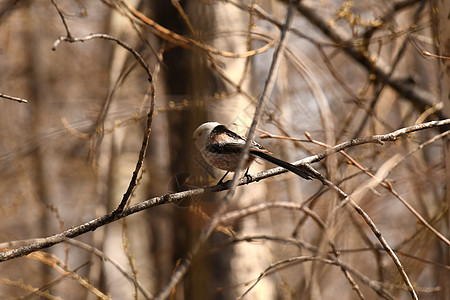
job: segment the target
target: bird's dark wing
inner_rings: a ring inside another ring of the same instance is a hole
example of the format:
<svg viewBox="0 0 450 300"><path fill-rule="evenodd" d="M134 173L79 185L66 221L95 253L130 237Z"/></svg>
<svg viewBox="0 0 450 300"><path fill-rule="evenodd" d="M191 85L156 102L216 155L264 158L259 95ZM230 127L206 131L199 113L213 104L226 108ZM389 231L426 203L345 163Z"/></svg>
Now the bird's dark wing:
<svg viewBox="0 0 450 300"><path fill-rule="evenodd" d="M225 142L227 143L219 142L213 142L215 143L211 143L205 148L212 153L221 154L231 154L240 153L244 145L244 142L240 143L233 143Z"/></svg>
<svg viewBox="0 0 450 300"><path fill-rule="evenodd" d="M210 141L206 148L209 152L219 154L233 154L240 153L245 145L246 139L228 129L223 125L218 125L210 132ZM315 178L315 174L304 165L295 166L287 162L274 157L269 154L271 153L253 140L250 149L250 154L254 155L273 163L286 169L308 180Z"/></svg>

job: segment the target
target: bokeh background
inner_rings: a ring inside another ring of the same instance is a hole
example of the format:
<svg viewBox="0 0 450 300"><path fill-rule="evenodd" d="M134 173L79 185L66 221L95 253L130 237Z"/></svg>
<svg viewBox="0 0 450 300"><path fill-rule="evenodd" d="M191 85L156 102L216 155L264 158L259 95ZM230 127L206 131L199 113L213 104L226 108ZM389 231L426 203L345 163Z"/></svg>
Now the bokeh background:
<svg viewBox="0 0 450 300"><path fill-rule="evenodd" d="M193 130L204 121L218 121L245 136L267 78L274 51L289 6L288 1L263 0L259 1L165 1L1 0L0 5L0 93L29 100L27 104L0 98L0 247L4 250L43 238L111 212L121 201L136 165L152 96L147 74L133 55L115 42L99 38L72 43L56 40L67 35L65 21L72 37L81 38L93 33L105 33L124 42L140 54L153 74L155 109L147 156L130 204L168 193L216 183L223 173L205 166L191 142ZM335 1L323 1L303 1L291 7L296 12L282 64L258 129L257 141L281 158L292 162L323 151L325 146L308 141L304 133L329 146L354 138L382 134L422 122L449 118L449 1ZM194 258L191 267L172 291L171 299L310 299L407 299L411 298L397 269L361 217L349 205L341 205L339 196L317 181L308 182L289 173L238 188L226 212L267 204L257 211L230 220L215 230ZM178 264L190 251L225 196L224 192L192 197L179 202L154 207L32 255L0 263L0 299L144 299L156 294L167 284ZM312 166L345 191L371 217L398 256L421 299L449 299L449 245L425 227L399 199L406 202L443 236L449 238L449 163L446 137L436 136L448 129L441 127L410 134L392 143L359 145L345 151L351 158L336 153ZM372 179L367 173L380 175L384 183L368 187ZM258 163L249 170L251 174L274 166ZM341 261L341 267L325 261L330 258ZM146 296L136 288L136 282L148 292ZM352 285L343 270L351 270ZM312 211L309 215L299 208L300 204ZM424 147L418 146L437 137Z"/></svg>

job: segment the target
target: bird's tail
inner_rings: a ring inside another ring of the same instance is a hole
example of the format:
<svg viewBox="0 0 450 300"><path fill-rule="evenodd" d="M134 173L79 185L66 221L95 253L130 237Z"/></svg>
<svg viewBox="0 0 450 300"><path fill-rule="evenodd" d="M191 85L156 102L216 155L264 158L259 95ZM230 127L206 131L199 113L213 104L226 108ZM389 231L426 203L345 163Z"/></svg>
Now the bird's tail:
<svg viewBox="0 0 450 300"><path fill-rule="evenodd" d="M316 177L316 176L311 170L306 167L302 165L298 166L293 165L287 162L280 159L274 157L266 153L259 151L254 151L250 150L250 153L268 161L274 164L284 168L300 176L305 179L310 180Z"/></svg>

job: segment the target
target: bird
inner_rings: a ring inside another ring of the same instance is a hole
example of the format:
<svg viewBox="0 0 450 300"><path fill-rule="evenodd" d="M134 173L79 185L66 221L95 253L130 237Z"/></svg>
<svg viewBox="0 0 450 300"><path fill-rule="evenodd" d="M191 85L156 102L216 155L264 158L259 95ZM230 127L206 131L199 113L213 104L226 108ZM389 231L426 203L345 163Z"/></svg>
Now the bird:
<svg viewBox="0 0 450 300"><path fill-rule="evenodd" d="M230 130L224 125L217 122L207 122L200 125L194 132L193 139L196 146L206 162L216 168L227 171L219 182L219 185L229 172L234 172L239 162L240 155L246 142L245 138ZM243 164L247 176L249 167L258 157L284 168L300 176L305 179L310 180L316 176L313 172L303 165L297 166L273 156L271 152L267 150L253 140L250 146L248 160Z"/></svg>

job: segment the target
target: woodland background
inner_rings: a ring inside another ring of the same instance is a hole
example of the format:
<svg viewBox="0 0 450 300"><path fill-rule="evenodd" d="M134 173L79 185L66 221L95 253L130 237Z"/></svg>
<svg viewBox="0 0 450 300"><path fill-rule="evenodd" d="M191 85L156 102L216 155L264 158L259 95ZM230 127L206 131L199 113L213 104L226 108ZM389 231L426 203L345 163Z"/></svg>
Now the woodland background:
<svg viewBox="0 0 450 300"><path fill-rule="evenodd" d="M207 0L165 1L1 0L0 5L0 98L0 252L0 299L246 299L414 299L385 248L354 207L319 180L307 181L291 174L281 174L239 187L225 204L222 200L227 191L190 194L182 199L153 197L215 184L223 173L205 166L191 140L194 128L206 121L218 121L245 136L259 102L267 96L255 139L282 159L293 161L321 153L328 147L356 138L392 132L415 124L449 118L450 4L446 0L354 1L231 1ZM330 181L341 188L373 221L399 259L420 299L449 299L449 168L447 127L441 126L403 135L396 141L355 145L311 165ZM47 248L39 247L25 257L26 245L42 245L43 239L112 212L128 196L130 206L156 198L152 205L112 222L109 218L102 226ZM276 53L289 11L293 14L284 52ZM251 166L250 175L274 167L262 163ZM146 157L142 161L138 156L147 135L149 139ZM276 57L282 58L279 70L269 68ZM17 257L5 259L10 249L19 249ZM265 93L271 73L276 84ZM8 96L24 98L28 103L11 100Z"/></svg>

